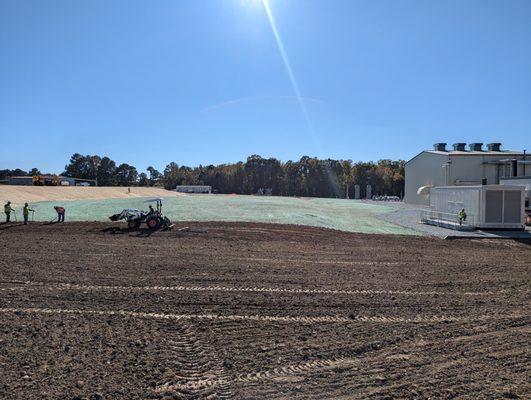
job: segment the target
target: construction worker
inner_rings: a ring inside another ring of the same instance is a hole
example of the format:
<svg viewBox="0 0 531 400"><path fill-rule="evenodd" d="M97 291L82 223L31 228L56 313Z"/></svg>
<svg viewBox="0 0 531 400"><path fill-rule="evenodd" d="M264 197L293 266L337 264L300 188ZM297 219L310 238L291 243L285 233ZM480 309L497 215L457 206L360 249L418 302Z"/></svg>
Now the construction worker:
<svg viewBox="0 0 531 400"><path fill-rule="evenodd" d="M31 211L33 212L34 210L29 208L28 202L27 204L26 202L23 208L23 213L24 225L27 225L29 220L29 212Z"/></svg>
<svg viewBox="0 0 531 400"><path fill-rule="evenodd" d="M462 225L462 222L465 221L466 221L467 216L464 208L458 212L459 224Z"/></svg>
<svg viewBox="0 0 531 400"><path fill-rule="evenodd" d="M10 217L11 211L15 211L14 210L11 206L11 202L9 200L4 206L4 212L6 215L6 221L4 222L9 223L10 221Z"/></svg>
<svg viewBox="0 0 531 400"><path fill-rule="evenodd" d="M56 210L58 217L58 221L56 222L64 222L65 214L65 208L60 206L54 206L55 212Z"/></svg>

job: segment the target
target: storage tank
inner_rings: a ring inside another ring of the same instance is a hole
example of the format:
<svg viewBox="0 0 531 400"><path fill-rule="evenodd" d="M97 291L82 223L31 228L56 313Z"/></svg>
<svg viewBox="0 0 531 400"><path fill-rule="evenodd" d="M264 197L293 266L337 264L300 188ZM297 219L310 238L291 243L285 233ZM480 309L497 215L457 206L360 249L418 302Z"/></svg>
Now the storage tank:
<svg viewBox="0 0 531 400"><path fill-rule="evenodd" d="M430 208L433 218L437 218L437 212L440 218L454 219L457 224L459 210L464 209L467 215L467 224L472 225L476 228L485 229L505 229L518 230L525 229L525 221L524 202L525 196L524 187L504 185L476 185L472 186L455 186L433 187L430 192Z"/></svg>

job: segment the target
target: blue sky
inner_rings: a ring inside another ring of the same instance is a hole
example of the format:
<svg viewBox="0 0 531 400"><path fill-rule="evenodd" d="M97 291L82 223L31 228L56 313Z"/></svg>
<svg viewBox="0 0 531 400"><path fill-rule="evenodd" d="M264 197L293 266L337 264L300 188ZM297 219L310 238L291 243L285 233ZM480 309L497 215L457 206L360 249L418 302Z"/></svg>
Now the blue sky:
<svg viewBox="0 0 531 400"><path fill-rule="evenodd" d="M531 0L358 1L354 0L268 0L307 112L309 124L302 111L261 0L159 0L150 2L127 0L55 1L0 0L0 168L33 168L60 173L72 153L107 155L119 162L128 162L143 170L149 164L161 169L171 161L187 165L233 162L255 153L287 160L305 155L358 160L407 159L436 142L502 142L505 148L531 150Z"/></svg>

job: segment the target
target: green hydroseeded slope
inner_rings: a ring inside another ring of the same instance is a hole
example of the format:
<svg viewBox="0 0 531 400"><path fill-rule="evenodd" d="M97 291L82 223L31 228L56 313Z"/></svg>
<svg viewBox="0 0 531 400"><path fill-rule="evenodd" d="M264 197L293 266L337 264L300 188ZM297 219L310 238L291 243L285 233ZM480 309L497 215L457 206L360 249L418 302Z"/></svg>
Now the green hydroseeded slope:
<svg viewBox="0 0 531 400"><path fill-rule="evenodd" d="M172 221L237 221L260 222L305 225L329 228L353 232L405 234L417 234L417 232L379 219L378 215L393 211L391 207L368 204L358 201L339 199L271 197L222 195L189 195L180 197L164 198L163 211ZM144 199L134 198L128 199L87 200L56 202L39 202L31 205L35 210L35 221L48 221L55 217L54 204L66 207L66 221L108 221L109 216L126 208L148 209Z"/></svg>

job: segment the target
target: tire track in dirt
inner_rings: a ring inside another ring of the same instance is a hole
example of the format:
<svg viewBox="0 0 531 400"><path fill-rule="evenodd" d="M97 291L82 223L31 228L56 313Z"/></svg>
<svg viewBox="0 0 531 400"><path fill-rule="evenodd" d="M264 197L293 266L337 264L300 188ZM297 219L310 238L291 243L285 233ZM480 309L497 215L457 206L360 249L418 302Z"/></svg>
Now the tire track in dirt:
<svg viewBox="0 0 531 400"><path fill-rule="evenodd" d="M183 320L213 320L246 321L244 320L271 322L301 323L306 324L339 323L365 322L374 323L428 323L451 322L463 322L482 321L502 319L517 319L525 316L512 314L500 315L484 315L465 317L443 316L431 315L433 316L416 316L412 318L385 316L351 316L347 317L341 316L276 316L254 315L227 315L205 314L179 314L140 312L122 310L95 310L73 309L29 308L0 308L0 313L58 314L96 315L111 316L119 316L133 318L152 319L182 321Z"/></svg>
<svg viewBox="0 0 531 400"><path fill-rule="evenodd" d="M252 383L260 384L278 378L301 375L305 375L328 369L341 368L343 369L360 366L366 367L369 364L373 364L372 370L380 368L384 370L386 360L393 356L398 357L404 352L408 358L413 355L417 355L418 351L417 344L414 340L410 340L397 346L395 341L389 346L384 346L373 351L365 352L356 357L343 357L319 359L309 361L302 363L244 374L238 375L235 379L235 383L254 384ZM445 360L450 360L458 364L466 364L467 360L470 356L474 359L480 359L485 352L479 354L467 355L467 359L462 359L452 360L453 354L446 355ZM478 335L472 335L465 340L474 343L477 341L478 337L500 335L499 330ZM440 339L424 343L423 346L444 346L448 341L448 339ZM509 328L507 332L516 332L529 330L526 327ZM434 384L428 381L433 377L429 375L419 380L416 376L416 385L424 381ZM416 367L429 365L427 357L423 362L415 361ZM360 371L355 374L359 377L362 373L367 377L373 375L370 370L364 372ZM446 365L439 366L442 371L452 367L453 364L449 363ZM389 394L390 387L386 385L382 390ZM374 387L373 381L368 380L365 385ZM459 375L461 371L454 371L454 375ZM407 385L410 383L406 382L399 385ZM359 387L364 387L361 381ZM522 354L526 351L522 349ZM477 342L474 346L478 347Z"/></svg>
<svg viewBox="0 0 531 400"><path fill-rule="evenodd" d="M395 347L395 342L390 346L384 346L368 353L363 353L356 357L342 357L312 360L307 362L244 374L238 375L235 380L235 384L240 382L246 385L252 384L261 385L268 381L273 381L279 378L302 375L303 376L328 369L340 368L344 369L356 367L355 379L359 379L362 374L366 377L355 385L359 389L366 388L370 392L374 390L381 390L386 393L392 393L392 388L402 386L409 386L409 382L403 382L396 385L387 385L383 388L373 389L379 386L375 381L378 377L373 370L385 371L386 361L393 357L400 362L400 355L406 356L406 362L412 356L418 356L418 348L414 340L410 340ZM446 371L456 365L465 365L468 359L480 360L485 353L484 351L480 354L468 354L466 359L453 360L454 354L445 355L444 361L449 361L447 365L439 365L441 371ZM415 386L421 386L425 382L429 386L434 384L431 373L421 378L415 377ZM414 361L416 368L430 366L430 362L436 365L435 371L437 371L437 366L432 358L425 358ZM439 345L444 346L449 339L427 341L424 345L434 346ZM458 382L460 371L456 370L449 374L445 372L445 377L452 376ZM403 373L386 375L390 381L399 377L403 378ZM472 343L477 342L477 335L472 335L466 340ZM499 335L499 330L480 335L492 336ZM522 327L508 329L508 331L522 331ZM320 389L326 394L326 385ZM368 365L373 365L367 371ZM358 366L363 369L359 371Z"/></svg>
<svg viewBox="0 0 531 400"><path fill-rule="evenodd" d="M167 365L163 380L153 391L159 396L177 396L177 398L190 398L229 399L234 397L230 387L230 379L225 373L222 363L213 348L199 338L193 328L188 323L173 326L166 343L164 355Z"/></svg>
<svg viewBox="0 0 531 400"><path fill-rule="evenodd" d="M227 389L231 384L240 383L248 384L251 383L259 383L265 381L289 376L302 375L315 371L336 368L347 368L360 362L360 358L342 357L337 358L312 360L302 363L289 365L266 370L257 371L244 374L240 374L234 378L226 377L199 378L187 383L165 384L154 389L156 393L170 394L175 391L180 392L185 392L191 389L202 388L208 388L220 386Z"/></svg>
<svg viewBox="0 0 531 400"><path fill-rule="evenodd" d="M232 378L227 377L216 379L205 379L200 381L199 384L208 386L217 385L224 385L242 383L246 385L280 378L301 375L328 369L341 368L348 368L355 365L359 365L365 352L374 353L372 352L380 353L387 348L386 344L395 345L397 341L387 340L380 343L384 347L371 350L364 349L358 357L346 357L320 358L294 364L251 372L239 374Z"/></svg>
<svg viewBox="0 0 531 400"><path fill-rule="evenodd" d="M401 264L400 262L388 261L354 261L328 260L306 259L300 259L286 258L284 257L279 259L258 257L233 257L229 259L237 261L257 261L277 263L302 263L318 264L331 265L350 265L354 266L358 265L363 266L378 265L393 266L397 266Z"/></svg>
<svg viewBox="0 0 531 400"><path fill-rule="evenodd" d="M230 292L271 293L306 294L358 295L395 295L418 296L458 295L469 296L479 296L500 295L506 293L502 291L498 292L487 291L483 292L420 291L388 290L344 290L322 289L304 289L282 288L258 287L244 287L210 286L186 286L182 285L174 286L137 286L103 285L93 285L71 284L66 283L48 284L41 282L26 282L23 286L0 288L0 291L13 291L36 288L44 288L50 290L81 290L104 291L173 291Z"/></svg>
<svg viewBox="0 0 531 400"><path fill-rule="evenodd" d="M472 376L480 367L482 363L510 363L504 365L503 369L516 369L525 370L527 365L526 336L530 329L526 326L518 326L499 330L494 326L496 330L462 336L433 340L419 343L416 339L398 349L407 357L403 366L414 365L416 373L399 373L403 381L399 385L406 387L414 387L418 390L426 390L444 380L448 383L445 385L455 390L463 384L463 393L470 393L470 387L466 381L468 376ZM391 395L396 392L397 386L376 387L372 385L366 388L372 396L385 397L384 395ZM386 368L387 363L385 359L389 360L393 356L385 353L374 359L377 368ZM524 382L513 382L518 385L525 386ZM364 393L365 397L369 397L369 393ZM388 380L392 381L391 377L387 375ZM519 340L514 339L520 334ZM396 356L394 360L401 361ZM448 397L441 395L436 397Z"/></svg>
<svg viewBox="0 0 531 400"><path fill-rule="evenodd" d="M234 380L237 382L242 382L246 383L263 381L281 377L303 374L317 370L342 367L343 368L351 366L360 362L360 358L344 357L337 357L339 358L325 359L318 359L309 361L302 363L289 365L268 370L266 370L240 375Z"/></svg>

